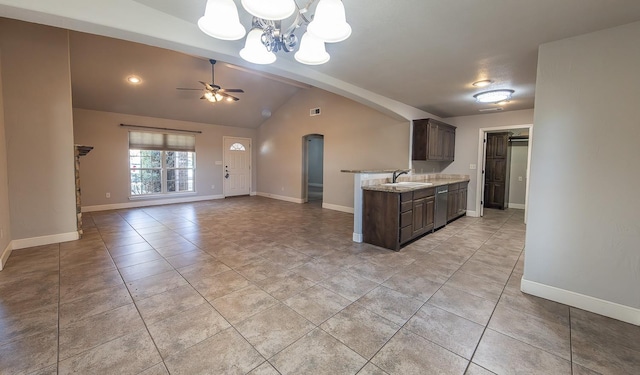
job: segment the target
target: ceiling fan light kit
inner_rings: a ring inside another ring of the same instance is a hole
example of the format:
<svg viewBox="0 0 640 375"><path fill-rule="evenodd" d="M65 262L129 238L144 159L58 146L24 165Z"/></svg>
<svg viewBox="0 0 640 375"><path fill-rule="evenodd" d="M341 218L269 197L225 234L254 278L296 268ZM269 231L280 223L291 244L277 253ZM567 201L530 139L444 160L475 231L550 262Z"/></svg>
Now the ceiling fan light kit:
<svg viewBox="0 0 640 375"><path fill-rule="evenodd" d="M246 11L253 16L252 27L247 36L244 47L240 52L240 56L247 61L258 64L269 64L276 61L275 53L279 51L292 52L298 44L298 39L294 32L303 25L307 25L307 32L302 36L299 50L295 57L298 62L310 65L316 65L326 63L330 59L323 43L334 43L342 41L348 38L352 31L350 26L346 21L345 9L341 0L319 0L314 17L307 17L308 8L318 0L309 0L304 8L299 8L295 0L273 0L268 2L263 0L242 0L241 4ZM205 34L221 40L239 40L245 35L245 30L239 21L238 11L233 0L208 0L204 15L198 22L198 26ZM295 21L287 28L283 30L281 22L295 14Z"/></svg>
<svg viewBox="0 0 640 375"><path fill-rule="evenodd" d="M212 79L210 84L199 80L199 82L204 86L204 90L202 97L199 99L205 99L213 103L225 100L231 102L236 101L240 99L228 93L244 93L244 90L240 89L223 88L215 83L215 68L216 60L210 59ZM203 90L203 89L187 88L177 88L177 90L192 90L199 91Z"/></svg>

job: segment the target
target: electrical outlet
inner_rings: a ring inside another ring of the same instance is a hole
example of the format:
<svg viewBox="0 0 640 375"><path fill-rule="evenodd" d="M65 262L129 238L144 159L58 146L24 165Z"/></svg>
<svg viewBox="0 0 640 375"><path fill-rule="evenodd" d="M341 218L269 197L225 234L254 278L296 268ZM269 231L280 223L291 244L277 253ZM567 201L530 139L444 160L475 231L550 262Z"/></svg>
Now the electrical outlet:
<svg viewBox="0 0 640 375"><path fill-rule="evenodd" d="M472 170L476 170L476 166L477 168L476 164L470 164L470 165L469 169Z"/></svg>
<svg viewBox="0 0 640 375"><path fill-rule="evenodd" d="M521 176L519 176L518 179L518 181L523 181L523 177Z"/></svg>
<svg viewBox="0 0 640 375"><path fill-rule="evenodd" d="M215 189L215 185L211 185L211 189L214 190Z"/></svg>
<svg viewBox="0 0 640 375"><path fill-rule="evenodd" d="M283 187L281 187L281 191L285 191L285 188Z"/></svg>
<svg viewBox="0 0 640 375"><path fill-rule="evenodd" d="M105 195L106 198L110 198L111 196L109 192L108 191Z"/></svg>

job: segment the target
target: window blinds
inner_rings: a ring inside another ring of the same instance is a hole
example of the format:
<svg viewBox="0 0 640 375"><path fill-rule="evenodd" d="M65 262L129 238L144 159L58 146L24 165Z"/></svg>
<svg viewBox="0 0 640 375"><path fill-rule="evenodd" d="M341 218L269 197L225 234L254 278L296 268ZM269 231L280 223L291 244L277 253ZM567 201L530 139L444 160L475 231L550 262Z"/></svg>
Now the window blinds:
<svg viewBox="0 0 640 375"><path fill-rule="evenodd" d="M195 136L191 135L172 134L168 134L148 132L141 132L129 131L129 149L144 150L180 151L186 151L195 152Z"/></svg>

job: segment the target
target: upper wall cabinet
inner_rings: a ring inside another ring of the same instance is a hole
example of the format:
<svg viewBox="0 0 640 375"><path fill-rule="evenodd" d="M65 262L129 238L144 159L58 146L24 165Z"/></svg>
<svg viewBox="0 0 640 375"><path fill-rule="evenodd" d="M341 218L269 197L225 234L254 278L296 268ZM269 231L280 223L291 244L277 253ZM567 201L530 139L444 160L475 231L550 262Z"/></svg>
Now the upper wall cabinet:
<svg viewBox="0 0 640 375"><path fill-rule="evenodd" d="M455 133L456 127L444 123L433 119L421 119L413 121L413 133L412 160L443 161L453 161L455 149Z"/></svg>

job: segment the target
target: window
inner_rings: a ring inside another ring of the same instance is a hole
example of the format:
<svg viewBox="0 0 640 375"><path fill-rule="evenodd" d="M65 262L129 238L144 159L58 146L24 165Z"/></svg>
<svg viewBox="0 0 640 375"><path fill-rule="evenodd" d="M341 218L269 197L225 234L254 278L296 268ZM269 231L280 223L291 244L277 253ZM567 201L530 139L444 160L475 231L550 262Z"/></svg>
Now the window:
<svg viewBox="0 0 640 375"><path fill-rule="evenodd" d="M155 133L129 132L129 139L130 196L137 196L191 192L195 192L195 136Z"/></svg>
<svg viewBox="0 0 640 375"><path fill-rule="evenodd" d="M235 143L231 145L230 148L231 151L245 151L245 147L241 144L239 143Z"/></svg>

